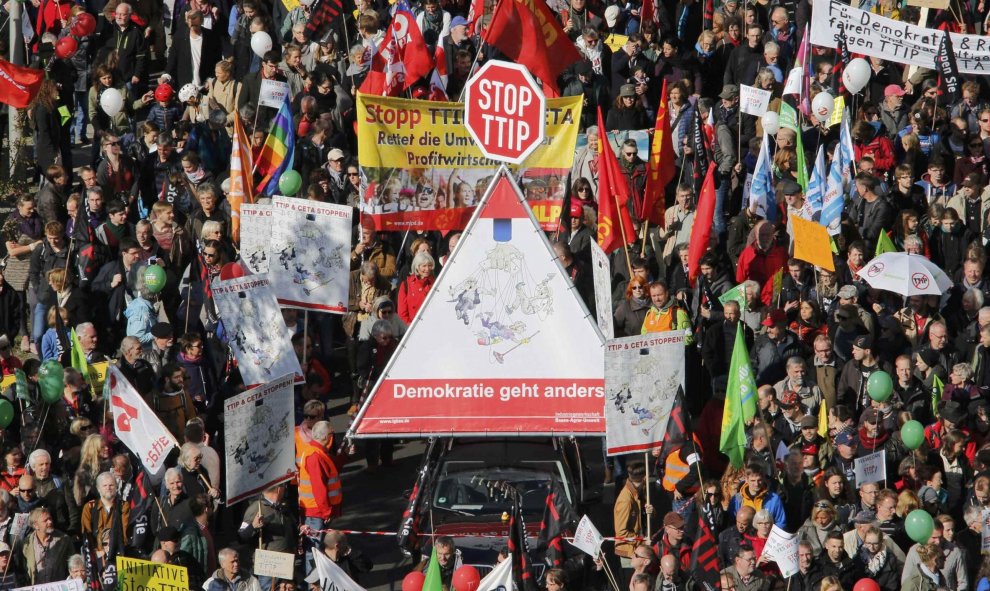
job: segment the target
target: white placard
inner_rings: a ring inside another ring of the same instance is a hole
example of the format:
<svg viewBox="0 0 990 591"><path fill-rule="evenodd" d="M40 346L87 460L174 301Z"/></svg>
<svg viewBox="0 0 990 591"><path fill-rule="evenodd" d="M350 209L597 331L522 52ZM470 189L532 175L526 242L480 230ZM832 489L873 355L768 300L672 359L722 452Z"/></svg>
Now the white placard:
<svg viewBox="0 0 990 591"><path fill-rule="evenodd" d="M254 556L254 574L264 576L286 580L292 580L294 576L294 563L295 555L291 553L278 552L260 549L256 549Z"/></svg>
<svg viewBox="0 0 990 591"><path fill-rule="evenodd" d="M862 457L857 457L854 462L855 478L856 479L855 486L859 487L865 484L886 480L886 464L885 449Z"/></svg>
<svg viewBox="0 0 990 591"><path fill-rule="evenodd" d="M273 228L269 253L269 274L278 300L281 306L342 314L346 313L350 282L350 257L352 233L352 207L301 199L277 196L272 199L273 217Z"/></svg>
<svg viewBox="0 0 990 591"><path fill-rule="evenodd" d="M10 528L10 535L13 540L18 540L22 538L26 532L29 524L29 513L15 513L13 516Z"/></svg>
<svg viewBox="0 0 990 591"><path fill-rule="evenodd" d="M796 94L800 94L802 89L803 68L797 67L790 71L785 82L785 86L782 92L783 95Z"/></svg>
<svg viewBox="0 0 990 591"><path fill-rule="evenodd" d="M271 241L273 222L273 213L271 204L242 204L240 215L240 254L242 264L253 274L266 274L269 270L269 245Z"/></svg>
<svg viewBox="0 0 990 591"><path fill-rule="evenodd" d="M797 534L790 534L774 525L768 538L763 551L763 555L777 563L783 577L787 578L799 572L798 561L798 552L799 540Z"/></svg>
<svg viewBox="0 0 990 591"><path fill-rule="evenodd" d="M649 450L662 444L678 390L684 387L685 348L683 331L668 331L611 340L606 343L605 364L605 382L606 454L613 455Z"/></svg>
<svg viewBox="0 0 990 591"><path fill-rule="evenodd" d="M768 109L772 94L770 91L761 89L752 86L740 85L740 108L741 112L758 117L762 117Z"/></svg>
<svg viewBox="0 0 990 591"><path fill-rule="evenodd" d="M981 513L982 526L981 531L981 554L985 554L990 553L990 508Z"/></svg>
<svg viewBox="0 0 990 591"><path fill-rule="evenodd" d="M215 302L220 313L229 344L238 362L238 368L245 384L250 387L267 383L276 377L295 373L297 382L304 379L299 362L292 347L289 333L276 300L274 291L268 278L256 275L216 282L211 285Z"/></svg>
<svg viewBox="0 0 990 591"><path fill-rule="evenodd" d="M12 591L84 591L84 585L81 579L70 579L68 580L17 588Z"/></svg>
<svg viewBox="0 0 990 591"><path fill-rule="evenodd" d="M594 558L598 558L601 553L601 544L605 541L603 537L594 525L589 517L585 515L580 520L574 534L572 545Z"/></svg>
<svg viewBox="0 0 990 591"><path fill-rule="evenodd" d="M852 7L839 0L824 0L814 3L811 26L811 44L835 48L840 37L840 28L845 29L848 51L898 63L935 69L935 57L938 52L942 31L895 20ZM951 38L959 73L986 75L990 70L990 41L987 36L952 33Z"/></svg>
<svg viewBox="0 0 990 591"><path fill-rule="evenodd" d="M261 82L259 96L259 105L278 109L282 106L290 90L287 82L281 81L263 79Z"/></svg>
<svg viewBox="0 0 990 591"><path fill-rule="evenodd" d="M294 381L291 373L266 384L252 389L224 401L224 428L225 440L227 504L231 505L261 491L272 485L289 479L296 471L294 452Z"/></svg>
<svg viewBox="0 0 990 591"><path fill-rule="evenodd" d="M606 339L614 339L614 319L612 313L611 277L610 264L608 257L596 241L591 241L590 245L597 320L599 328Z"/></svg>

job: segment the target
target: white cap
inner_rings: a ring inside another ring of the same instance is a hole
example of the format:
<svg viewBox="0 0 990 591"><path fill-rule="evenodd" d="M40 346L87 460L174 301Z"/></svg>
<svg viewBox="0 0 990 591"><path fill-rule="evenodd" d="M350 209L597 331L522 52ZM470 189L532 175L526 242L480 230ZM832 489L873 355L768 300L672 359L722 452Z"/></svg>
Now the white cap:
<svg viewBox="0 0 990 591"><path fill-rule="evenodd" d="M617 5L612 5L605 9L604 16L605 20L608 27L614 27L617 22L620 15L620 9Z"/></svg>

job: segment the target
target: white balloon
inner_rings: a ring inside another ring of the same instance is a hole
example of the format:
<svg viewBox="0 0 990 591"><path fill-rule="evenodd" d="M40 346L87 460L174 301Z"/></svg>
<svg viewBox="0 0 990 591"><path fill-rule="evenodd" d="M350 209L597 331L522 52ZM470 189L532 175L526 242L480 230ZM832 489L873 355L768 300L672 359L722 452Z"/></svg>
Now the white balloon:
<svg viewBox="0 0 990 591"><path fill-rule="evenodd" d="M762 127L765 132L770 135L775 135L779 130L779 116L777 112L771 111L767 111L762 118Z"/></svg>
<svg viewBox="0 0 990 591"><path fill-rule="evenodd" d="M812 111L815 116L820 122L824 122L830 119L834 108L834 99L831 94L825 92L821 92L812 100Z"/></svg>
<svg viewBox="0 0 990 591"><path fill-rule="evenodd" d="M844 84L847 90L854 94L859 93L869 82L871 75L871 69L867 61L862 58L855 58L843 69L842 78Z"/></svg>
<svg viewBox="0 0 990 591"><path fill-rule="evenodd" d="M258 31L252 35L250 44L254 53L260 57L263 57L266 53L272 49L273 45L272 39L268 33L263 31Z"/></svg>
<svg viewBox="0 0 990 591"><path fill-rule="evenodd" d="M104 90L100 96L100 104L105 113L111 117L115 117L123 108L124 104L124 100L120 91L115 88L109 88Z"/></svg>

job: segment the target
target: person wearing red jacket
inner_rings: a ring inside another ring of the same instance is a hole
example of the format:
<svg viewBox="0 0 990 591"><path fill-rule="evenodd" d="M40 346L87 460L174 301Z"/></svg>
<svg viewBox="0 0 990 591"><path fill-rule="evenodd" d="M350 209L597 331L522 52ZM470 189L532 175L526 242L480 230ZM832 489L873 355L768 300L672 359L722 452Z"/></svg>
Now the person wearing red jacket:
<svg viewBox="0 0 990 591"><path fill-rule="evenodd" d="M851 130L855 159L858 163L864 157L869 157L873 159L876 171L883 174L878 176L885 176L896 164L894 156L893 144L890 139L881 133L882 126L878 123L876 127L870 123L863 120L855 124Z"/></svg>
<svg viewBox="0 0 990 591"><path fill-rule="evenodd" d="M736 271L736 280L737 284L749 279L756 281L763 286L761 297L765 304L770 305L773 291L772 278L777 271L783 268L788 259L787 250L776 243L776 228L772 222L762 221L757 223L750 235L749 243L743 250L739 258Z"/></svg>
<svg viewBox="0 0 990 591"><path fill-rule="evenodd" d="M425 252L418 252L413 260L412 272L401 284L398 291L398 312L401 319L409 325L425 301L427 295L435 281L434 271L435 263L431 255Z"/></svg>

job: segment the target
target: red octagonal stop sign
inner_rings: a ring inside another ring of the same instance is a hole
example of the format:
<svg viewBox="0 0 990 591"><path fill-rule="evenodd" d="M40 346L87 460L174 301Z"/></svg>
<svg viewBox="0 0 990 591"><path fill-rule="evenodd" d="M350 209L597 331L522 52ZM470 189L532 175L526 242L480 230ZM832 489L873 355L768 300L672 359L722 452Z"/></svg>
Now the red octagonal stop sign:
<svg viewBox="0 0 990 591"><path fill-rule="evenodd" d="M546 102L545 96L528 71L519 64L500 61L488 61L467 83L465 94L466 127L484 155L492 160L520 164L541 144L545 136Z"/></svg>

